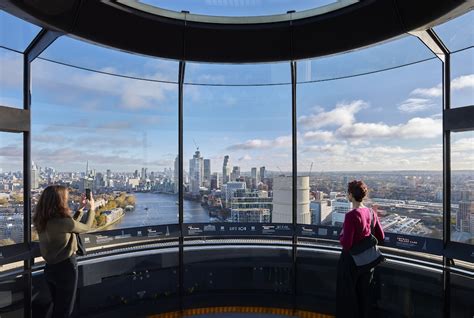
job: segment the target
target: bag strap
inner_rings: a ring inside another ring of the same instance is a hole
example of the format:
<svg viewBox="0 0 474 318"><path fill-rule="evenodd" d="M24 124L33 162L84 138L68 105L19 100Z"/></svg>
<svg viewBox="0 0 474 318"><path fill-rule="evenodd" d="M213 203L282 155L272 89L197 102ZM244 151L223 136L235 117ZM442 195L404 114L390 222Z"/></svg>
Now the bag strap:
<svg viewBox="0 0 474 318"><path fill-rule="evenodd" d="M373 234L374 226L374 218L375 220L374 214L372 208L369 208L370 214L370 220L371 220L370 224L371 230L371 234Z"/></svg>

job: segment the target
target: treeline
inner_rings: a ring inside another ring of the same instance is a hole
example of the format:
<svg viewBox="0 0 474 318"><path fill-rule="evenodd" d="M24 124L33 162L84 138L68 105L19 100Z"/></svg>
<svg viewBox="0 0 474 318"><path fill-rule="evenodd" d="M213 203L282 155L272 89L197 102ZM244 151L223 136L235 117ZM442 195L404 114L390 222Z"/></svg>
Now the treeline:
<svg viewBox="0 0 474 318"><path fill-rule="evenodd" d="M117 208L121 208L123 209L128 205L132 205L134 206L136 202L136 198L132 195L127 195L124 191L117 196L110 196L106 198L107 202L105 205L97 209L96 210L95 220L92 227L100 227L106 225L106 216L103 212Z"/></svg>

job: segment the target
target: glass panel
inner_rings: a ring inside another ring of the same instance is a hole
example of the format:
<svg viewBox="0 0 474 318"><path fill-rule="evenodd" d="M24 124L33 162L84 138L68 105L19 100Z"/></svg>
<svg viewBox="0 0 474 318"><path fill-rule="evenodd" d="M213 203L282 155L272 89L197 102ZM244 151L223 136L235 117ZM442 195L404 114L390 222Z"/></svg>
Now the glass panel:
<svg viewBox="0 0 474 318"><path fill-rule="evenodd" d="M463 15L442 24L434 28L435 32L439 35L441 39L451 52L465 48L474 45L474 11L470 11Z"/></svg>
<svg viewBox="0 0 474 318"><path fill-rule="evenodd" d="M367 73L417 62L432 58L436 59L430 50L419 41L416 37L410 36L399 37L383 43L353 51L340 54L328 57L299 61L298 64L298 83L312 81L321 81Z"/></svg>
<svg viewBox="0 0 474 318"><path fill-rule="evenodd" d="M91 45L80 40L64 36L59 38L52 44L41 54L40 58L48 59L59 62L103 72L147 79L177 83L178 75L178 62L170 60L158 59L148 57L124 52L96 45Z"/></svg>
<svg viewBox="0 0 474 318"><path fill-rule="evenodd" d="M18 50L23 52L38 33L41 29L37 26L9 14L2 10L0 10L0 45L11 49Z"/></svg>
<svg viewBox="0 0 474 318"><path fill-rule="evenodd" d="M0 106L5 106L17 108L23 108L23 55L12 51L0 48Z"/></svg>
<svg viewBox="0 0 474 318"><path fill-rule="evenodd" d="M177 138L178 134L177 103L178 90L176 84L167 84L106 75L65 66L38 59L32 63L32 159L40 177L32 185L34 207L43 188L50 184L63 184L72 188L70 195L72 210L77 207L80 195L88 188L92 189L98 208L93 227L98 230L105 230L176 223L178 210L174 181L174 161L177 154ZM141 76L140 72L132 67L129 71ZM137 236L147 236L146 233L136 233ZM97 55L89 55L88 59L94 59ZM146 62L153 64L154 60L150 59Z"/></svg>
<svg viewBox="0 0 474 318"><path fill-rule="evenodd" d="M23 215L24 211L23 206L23 134L0 132L0 246L15 244L23 242Z"/></svg>
<svg viewBox="0 0 474 318"><path fill-rule="evenodd" d="M451 108L474 105L474 48L468 50L462 51L451 55ZM439 95L441 90L439 85L437 85L438 93Z"/></svg>
<svg viewBox="0 0 474 318"><path fill-rule="evenodd" d="M259 16L279 14L284 14L289 10L301 11L321 7L330 4L339 2L337 0L301 0L297 1L285 0L233 0L226 1L212 0L199 1L191 0L170 1L164 0L140 0L139 2L151 5L157 7L174 11L180 12L184 10L196 14L219 16Z"/></svg>
<svg viewBox="0 0 474 318"><path fill-rule="evenodd" d="M25 303L24 299L25 285L25 276L14 276L12 277L3 277L0 281L0 299L2 300L0 303L0 308L1 316L6 318L19 317L24 317L24 309Z"/></svg>
<svg viewBox="0 0 474 318"><path fill-rule="evenodd" d="M352 208L346 197L347 183L353 179L364 180L370 189L368 205L377 206L378 214L387 232L391 232L438 238L442 236L442 140L441 97L420 97L419 90L424 87L431 87L438 84L441 78L441 65L438 59L374 74L324 82L305 84L298 84L298 174L310 176L312 224L342 226L346 212ZM346 59L350 62L350 53ZM306 66L298 64L298 68Z"/></svg>
<svg viewBox="0 0 474 318"><path fill-rule="evenodd" d="M258 66L246 64L237 65L233 64L212 64L186 63L186 75L185 84L220 85L246 85L287 84L291 84L290 71L290 63L272 63L258 64Z"/></svg>
<svg viewBox="0 0 474 318"><path fill-rule="evenodd" d="M451 223L452 227L451 239L455 241L474 244L474 131L462 132L451 133L451 193L452 215Z"/></svg>
<svg viewBox="0 0 474 318"><path fill-rule="evenodd" d="M281 223L291 222L291 85L237 87L233 86L205 86L185 85L184 100L184 173L186 187L184 207L184 222L244 222L267 223L271 221ZM235 65L224 66L187 63L186 82L207 74L209 78L220 76L225 79L229 73L243 82L247 80L251 83L257 78L268 78L273 81L273 76L266 74L269 64L247 66ZM279 80L290 82L290 68L288 63L271 65ZM275 211L280 211L281 217L276 216ZM282 75L286 70L286 78Z"/></svg>

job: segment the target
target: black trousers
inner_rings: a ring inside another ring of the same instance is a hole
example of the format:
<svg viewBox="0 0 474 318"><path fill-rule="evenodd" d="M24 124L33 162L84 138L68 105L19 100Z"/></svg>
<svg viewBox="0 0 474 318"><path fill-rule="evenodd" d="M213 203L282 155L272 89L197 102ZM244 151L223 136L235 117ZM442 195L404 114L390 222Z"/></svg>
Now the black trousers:
<svg viewBox="0 0 474 318"><path fill-rule="evenodd" d="M74 308L78 278L78 273L76 255L69 258L56 264L46 264L44 273L51 293L53 304L53 309L52 318L57 318L70 317Z"/></svg>
<svg viewBox="0 0 474 318"><path fill-rule="evenodd" d="M352 257L348 252L342 251L338 264L337 273L336 309L336 318L370 318L370 311L373 298L373 268L371 269L362 271L357 269Z"/></svg>

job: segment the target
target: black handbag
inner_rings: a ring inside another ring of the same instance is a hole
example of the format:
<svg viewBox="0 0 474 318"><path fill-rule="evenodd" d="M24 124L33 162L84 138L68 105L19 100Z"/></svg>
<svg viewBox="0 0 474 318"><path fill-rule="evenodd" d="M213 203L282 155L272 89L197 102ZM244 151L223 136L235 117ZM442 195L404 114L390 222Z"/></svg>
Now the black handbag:
<svg viewBox="0 0 474 318"><path fill-rule="evenodd" d="M371 234L360 241L351 248L349 252L354 260L355 265L359 268L372 268L376 266L385 260L384 256L383 256L378 247L378 242L377 238L373 235L374 225L374 217L372 209L370 209L371 223L370 225L371 229Z"/></svg>

